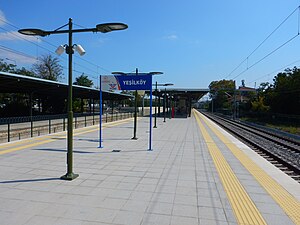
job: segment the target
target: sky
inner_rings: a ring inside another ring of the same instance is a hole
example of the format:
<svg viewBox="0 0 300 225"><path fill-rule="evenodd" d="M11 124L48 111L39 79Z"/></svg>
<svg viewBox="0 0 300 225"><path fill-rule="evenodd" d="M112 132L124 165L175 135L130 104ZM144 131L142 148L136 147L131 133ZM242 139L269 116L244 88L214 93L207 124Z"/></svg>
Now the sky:
<svg viewBox="0 0 300 225"><path fill-rule="evenodd" d="M88 0L84 1L74 0L70 1L54 0L48 1L28 0L24 1L14 0L0 0L0 58L19 67L23 66L30 69L40 56L51 54L58 58L64 69L64 75L60 81L67 83L68 55L56 56L55 51L58 46L68 43L68 34L55 34L45 37L37 37L20 35L16 30L26 28L37 28L45 30L54 30L68 23L69 18L73 19L73 29L92 28L97 24L115 22L121 22L128 25L128 29L106 33L78 33L73 35L73 43L82 45L87 53L82 57L75 53L73 59L73 80L84 73L97 85L99 81L99 75L110 75L113 71L134 72L136 68L143 73L155 71L163 72L163 75L155 76L153 82L164 83L173 83L175 88L208 88L210 82L225 79L231 79L236 81L238 87L243 79L248 87L258 87L261 82L272 82L275 75L285 69L300 65L299 8L300 0L229 0L225 1L217 0L204 1L196 0L153 0L149 1L137 0Z"/></svg>

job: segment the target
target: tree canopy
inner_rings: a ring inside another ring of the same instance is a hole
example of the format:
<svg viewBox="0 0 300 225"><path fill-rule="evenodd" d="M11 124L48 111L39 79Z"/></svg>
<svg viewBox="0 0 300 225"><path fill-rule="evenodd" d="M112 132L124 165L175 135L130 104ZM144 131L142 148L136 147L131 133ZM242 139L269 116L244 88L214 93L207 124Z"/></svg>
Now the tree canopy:
<svg viewBox="0 0 300 225"><path fill-rule="evenodd" d="M72 84L81 86L92 87L93 85L93 81L89 79L87 75L84 75L84 73L78 77L76 77L76 81Z"/></svg>
<svg viewBox="0 0 300 225"><path fill-rule="evenodd" d="M256 89L256 93L253 92L253 95L249 95L249 104L245 103L240 103L240 105L244 111L251 112L249 111L258 112L266 112L299 115L300 113L300 69L296 67L292 69L287 69L279 73L275 76L273 80L273 85L267 82L263 83ZM211 98L213 99L213 105L214 109L225 110L232 110L232 97L234 93L235 88L235 84L233 80L222 80L218 81L212 81L209 86Z"/></svg>
<svg viewBox="0 0 300 225"><path fill-rule="evenodd" d="M20 68L17 68L17 65L12 64L8 63L7 63L2 59L0 59L0 71L12 73L17 74L28 76L32 76L34 77L36 76L33 71L29 70L24 67Z"/></svg>
<svg viewBox="0 0 300 225"><path fill-rule="evenodd" d="M270 106L270 110L277 113L292 114L299 115L300 113L300 69L295 67L292 69L287 69L283 72L279 73L275 76L273 80L274 84L267 87L264 92L261 93L265 98L266 105Z"/></svg>
<svg viewBox="0 0 300 225"><path fill-rule="evenodd" d="M232 110L232 102L234 94L235 86L235 84L233 80L221 80L219 81L212 81L209 86L210 91L210 95L213 100L213 107L216 109L228 110Z"/></svg>
<svg viewBox="0 0 300 225"><path fill-rule="evenodd" d="M39 61L32 66L34 72L36 73L37 77L44 79L55 81L58 81L62 74L63 69L61 65L59 63L59 59L49 54L50 55L44 55L40 57L39 56Z"/></svg>

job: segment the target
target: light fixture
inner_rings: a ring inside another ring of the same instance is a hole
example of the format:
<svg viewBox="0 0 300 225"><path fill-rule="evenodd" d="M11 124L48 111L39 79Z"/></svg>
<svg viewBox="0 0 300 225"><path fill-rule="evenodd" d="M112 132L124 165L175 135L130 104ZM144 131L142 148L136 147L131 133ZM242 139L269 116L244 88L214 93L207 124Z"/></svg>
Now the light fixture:
<svg viewBox="0 0 300 225"><path fill-rule="evenodd" d="M63 52L64 53L65 50L65 46L61 45L56 49L55 53L60 56Z"/></svg>
<svg viewBox="0 0 300 225"><path fill-rule="evenodd" d="M76 45L78 44L74 45L75 49L79 54L81 56L83 56L86 52L82 46L80 45Z"/></svg>
<svg viewBox="0 0 300 225"><path fill-rule="evenodd" d="M121 23L103 23L105 24L100 24L96 25L96 31L101 31L99 32L105 33L110 32L116 30L123 30L128 28L129 27L125 24Z"/></svg>
<svg viewBox="0 0 300 225"><path fill-rule="evenodd" d="M28 28L30 29L22 29L18 30L18 32L24 35L36 36L40 36L44 37L45 36L50 35L50 33L40 29L34 29Z"/></svg>

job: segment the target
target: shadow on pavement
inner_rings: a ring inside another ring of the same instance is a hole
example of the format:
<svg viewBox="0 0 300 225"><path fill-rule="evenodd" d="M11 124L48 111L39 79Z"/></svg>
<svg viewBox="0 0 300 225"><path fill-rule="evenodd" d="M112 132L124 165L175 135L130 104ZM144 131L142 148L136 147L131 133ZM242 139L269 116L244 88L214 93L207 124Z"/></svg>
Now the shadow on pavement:
<svg viewBox="0 0 300 225"><path fill-rule="evenodd" d="M0 184L5 184L16 183L20 183L35 182L41 182L45 181L58 180L62 180L59 178L42 178L38 179L32 179L16 180L0 181Z"/></svg>
<svg viewBox="0 0 300 225"><path fill-rule="evenodd" d="M44 149L33 149L31 150L43 151L47 151L58 152L62 152L66 153L68 151L64 149L52 149L46 148ZM82 151L74 150L73 149L73 153L85 154L98 153L96 152Z"/></svg>

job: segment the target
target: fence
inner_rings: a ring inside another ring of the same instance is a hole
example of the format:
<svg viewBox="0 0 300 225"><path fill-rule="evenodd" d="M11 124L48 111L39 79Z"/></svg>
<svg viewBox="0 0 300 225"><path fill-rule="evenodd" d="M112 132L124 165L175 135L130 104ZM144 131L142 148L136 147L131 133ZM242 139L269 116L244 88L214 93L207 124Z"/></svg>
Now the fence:
<svg viewBox="0 0 300 225"><path fill-rule="evenodd" d="M57 115L49 115L26 117L20 117L0 118L0 143L23 139L48 134L64 131L67 129L67 114L59 114ZM99 124L99 114L74 114L73 123L73 129ZM128 118L135 116L133 111L118 111L116 112L108 111L103 113L102 122L105 123Z"/></svg>

